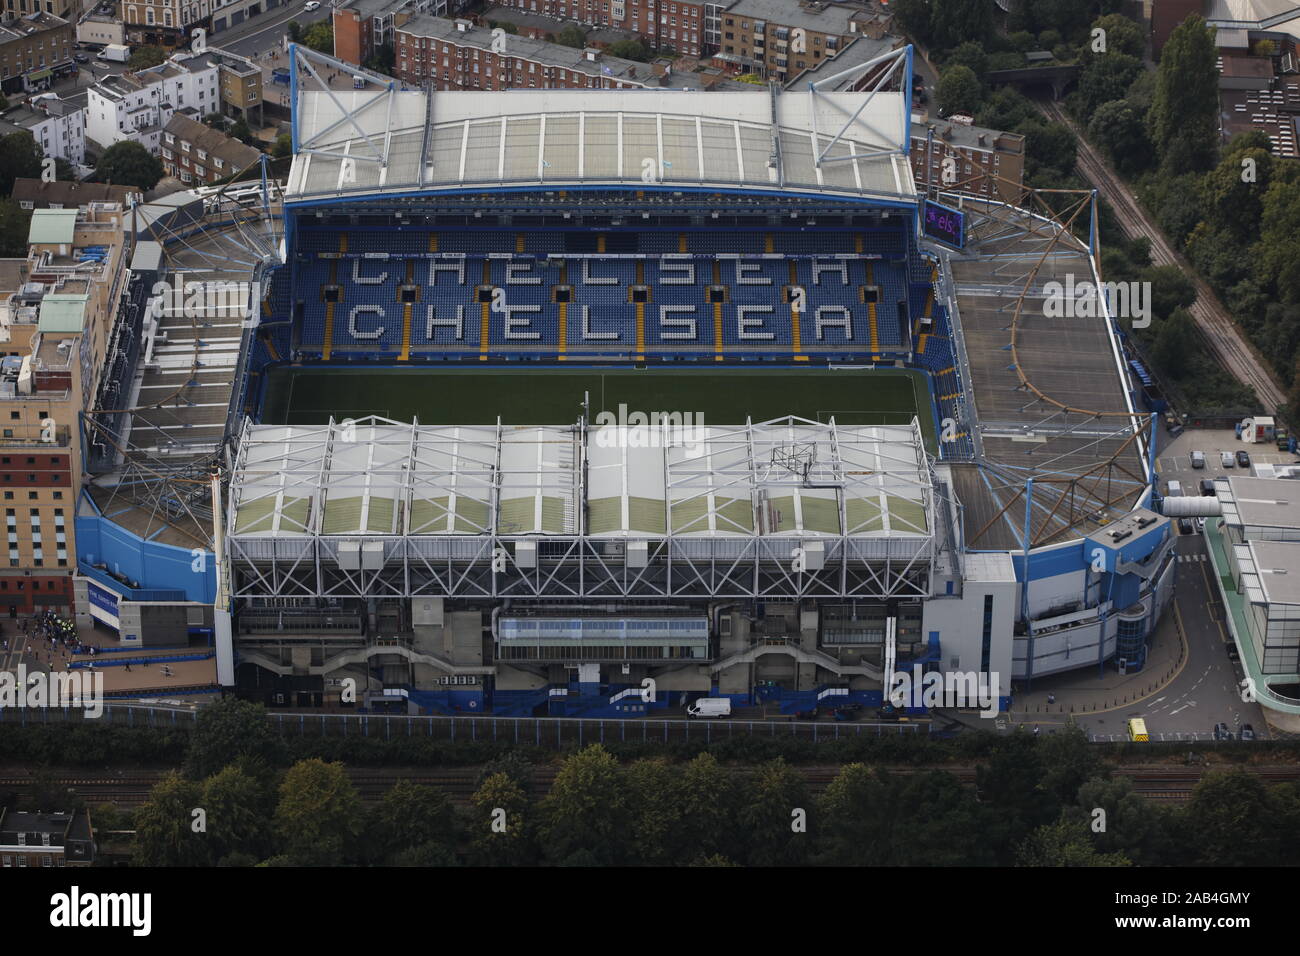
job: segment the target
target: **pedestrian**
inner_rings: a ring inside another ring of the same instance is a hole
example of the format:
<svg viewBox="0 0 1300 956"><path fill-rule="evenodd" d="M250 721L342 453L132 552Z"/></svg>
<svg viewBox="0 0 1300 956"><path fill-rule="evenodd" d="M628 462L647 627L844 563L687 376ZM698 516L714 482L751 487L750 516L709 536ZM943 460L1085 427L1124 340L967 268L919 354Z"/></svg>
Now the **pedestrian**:
<svg viewBox="0 0 1300 956"><path fill-rule="evenodd" d="M129 673L131 669L129 661L125 663L125 671Z"/></svg>

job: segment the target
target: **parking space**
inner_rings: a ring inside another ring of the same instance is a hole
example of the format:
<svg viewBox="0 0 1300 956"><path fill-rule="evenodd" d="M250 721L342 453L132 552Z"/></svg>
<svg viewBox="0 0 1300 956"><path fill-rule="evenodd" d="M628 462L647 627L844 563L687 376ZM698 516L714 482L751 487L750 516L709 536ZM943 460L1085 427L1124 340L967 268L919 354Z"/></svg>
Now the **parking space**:
<svg viewBox="0 0 1300 956"><path fill-rule="evenodd" d="M1254 475L1258 464L1295 464L1300 462L1300 456L1276 449L1275 443L1247 443L1238 439L1232 429L1188 429L1171 441L1163 435L1166 442L1160 449L1157 459L1157 471L1163 490L1168 488L1167 482L1172 479L1181 482L1184 495L1200 495L1199 482L1203 479L1213 479L1220 476ZM1201 451L1205 457L1205 468L1193 468L1190 456L1193 451ZM1251 464L1243 469L1235 460L1238 451L1246 451ZM1233 456L1233 465L1227 466L1220 457L1226 452Z"/></svg>

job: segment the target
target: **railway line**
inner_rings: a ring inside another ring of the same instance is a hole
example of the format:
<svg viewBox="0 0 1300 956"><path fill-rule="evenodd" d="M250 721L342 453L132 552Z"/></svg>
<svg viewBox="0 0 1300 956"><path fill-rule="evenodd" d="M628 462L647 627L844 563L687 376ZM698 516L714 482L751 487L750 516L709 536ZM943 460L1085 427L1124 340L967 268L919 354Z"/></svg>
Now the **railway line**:
<svg viewBox="0 0 1300 956"><path fill-rule="evenodd" d="M1059 104L1039 99L1034 102L1048 118L1069 128L1076 136L1078 144L1076 167L1094 185L1117 212L1121 227L1130 239L1143 236L1150 239L1153 264L1176 266L1193 282L1198 297L1189 310L1195 322L1199 337L1223 368L1243 383L1251 386L1265 408L1275 409L1286 402L1285 392L1272 374L1267 363L1236 325L1212 289L1196 273L1187 261L1175 251L1120 178L1111 170Z"/></svg>
<svg viewBox="0 0 1300 956"><path fill-rule="evenodd" d="M20 794L36 784L66 788L90 803L111 803L130 808L145 803L152 788L162 780L165 771L144 771L125 774L87 774L45 779L11 772L0 774L0 794L11 790ZM363 803L377 803L390 788L403 781L440 790L455 806L468 806L482 767L462 767L433 770L416 769L398 770L349 769L349 775ZM1114 775L1129 777L1137 794L1155 801L1173 803L1186 801L1205 773L1230 766L1202 768L1135 766L1111 768ZM898 776L937 771L950 773L964 786L975 786L975 767L932 767L880 768ZM798 767L813 797L820 795L840 771L840 767ZM1300 766L1275 767L1240 767L1267 783L1300 782ZM532 777L533 794L543 794L551 787L558 769L557 764L534 765Z"/></svg>

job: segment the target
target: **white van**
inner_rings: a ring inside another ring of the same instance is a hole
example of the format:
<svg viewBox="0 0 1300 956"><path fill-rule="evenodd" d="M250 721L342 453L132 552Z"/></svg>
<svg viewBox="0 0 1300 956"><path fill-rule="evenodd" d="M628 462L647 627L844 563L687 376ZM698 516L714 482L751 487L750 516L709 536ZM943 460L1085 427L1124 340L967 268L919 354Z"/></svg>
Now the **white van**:
<svg viewBox="0 0 1300 956"><path fill-rule="evenodd" d="M731 717L731 698L700 698L686 708L687 716L694 717L712 718L723 717Z"/></svg>
<svg viewBox="0 0 1300 956"><path fill-rule="evenodd" d="M1183 493L1181 484L1178 480L1170 479L1167 484L1167 492L1166 497L1172 497L1181 496Z"/></svg>

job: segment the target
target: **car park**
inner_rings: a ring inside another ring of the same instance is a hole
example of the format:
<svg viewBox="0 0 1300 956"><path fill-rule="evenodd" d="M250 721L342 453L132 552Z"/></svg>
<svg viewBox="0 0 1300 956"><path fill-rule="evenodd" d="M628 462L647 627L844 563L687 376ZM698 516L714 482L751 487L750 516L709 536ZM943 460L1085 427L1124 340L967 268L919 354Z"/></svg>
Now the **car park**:
<svg viewBox="0 0 1300 956"><path fill-rule="evenodd" d="M1233 454L1227 451L1221 452L1221 466L1225 468L1230 468L1234 467L1235 461Z"/></svg>
<svg viewBox="0 0 1300 956"><path fill-rule="evenodd" d="M1206 461L1204 453L1194 449L1190 454L1190 461L1192 469L1204 469L1206 466Z"/></svg>
<svg viewBox="0 0 1300 956"><path fill-rule="evenodd" d="M1246 468L1251 468L1251 460L1249 454L1244 450L1240 450L1236 452L1236 462L1239 467Z"/></svg>

